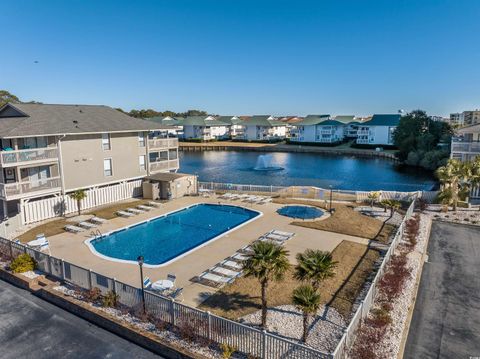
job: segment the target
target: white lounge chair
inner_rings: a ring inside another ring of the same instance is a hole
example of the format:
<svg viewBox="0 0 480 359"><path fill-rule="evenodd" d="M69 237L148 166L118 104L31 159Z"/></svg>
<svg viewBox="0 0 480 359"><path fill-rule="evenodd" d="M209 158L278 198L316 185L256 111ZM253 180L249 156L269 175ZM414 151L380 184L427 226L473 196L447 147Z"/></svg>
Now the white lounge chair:
<svg viewBox="0 0 480 359"><path fill-rule="evenodd" d="M120 216L125 217L131 217L135 215L132 213L127 212L123 211L116 211L115 213Z"/></svg>
<svg viewBox="0 0 480 359"><path fill-rule="evenodd" d="M160 204L156 202L152 201L150 201L145 204L146 206L155 207L155 208L160 206Z"/></svg>
<svg viewBox="0 0 480 359"><path fill-rule="evenodd" d="M95 224L102 224L107 222L107 220L96 216L95 216L91 218L90 217L89 221Z"/></svg>
<svg viewBox="0 0 480 359"><path fill-rule="evenodd" d="M235 253L231 258L238 261L244 261L248 259L248 257L243 255L239 253Z"/></svg>
<svg viewBox="0 0 480 359"><path fill-rule="evenodd" d="M182 302L184 301L183 292L184 289L183 288L179 288L175 290L168 295L169 297L178 301Z"/></svg>
<svg viewBox="0 0 480 359"><path fill-rule="evenodd" d="M282 242L287 240L291 237L285 236L284 236L272 233L267 233L269 234L264 235L265 238L277 241L282 241Z"/></svg>
<svg viewBox="0 0 480 359"><path fill-rule="evenodd" d="M219 198L224 199L231 199L232 196L235 196L231 193L228 193L228 192L220 196L219 197Z"/></svg>
<svg viewBox="0 0 480 359"><path fill-rule="evenodd" d="M133 208L129 208L125 209L125 211L130 212L134 214L138 214L145 213L145 211L139 209Z"/></svg>
<svg viewBox="0 0 480 359"><path fill-rule="evenodd" d="M247 245L238 250L241 252L250 253L248 254L253 253L253 249L252 249L251 245Z"/></svg>
<svg viewBox="0 0 480 359"><path fill-rule="evenodd" d="M63 228L66 230L73 233L78 233L84 231L84 229L80 227L73 225L67 225Z"/></svg>
<svg viewBox="0 0 480 359"><path fill-rule="evenodd" d="M216 287L217 286L222 286L226 284L230 283L234 280L231 278L229 278L207 272L204 272L197 277L201 281L207 281L207 283L214 283Z"/></svg>
<svg viewBox="0 0 480 359"><path fill-rule="evenodd" d="M96 225L92 223L85 221L78 223L78 226L81 227L88 229L91 229L96 227Z"/></svg>
<svg viewBox="0 0 480 359"><path fill-rule="evenodd" d="M234 269L239 270L243 269L243 266L237 262L230 260L225 260L221 262L220 265L223 266L229 267Z"/></svg>
<svg viewBox="0 0 480 359"><path fill-rule="evenodd" d="M143 285L145 289L150 289L150 288L152 284L152 283L149 277L145 277L143 281Z"/></svg>
<svg viewBox="0 0 480 359"><path fill-rule="evenodd" d="M232 278L238 277L242 273L239 271L234 271L217 265L217 266L211 268L209 271L213 272L217 274L220 274L227 277Z"/></svg>
<svg viewBox="0 0 480 359"><path fill-rule="evenodd" d="M288 232L276 230L272 230L270 233L284 236L288 237L292 237L296 234L295 233L291 232Z"/></svg>
<svg viewBox="0 0 480 359"><path fill-rule="evenodd" d="M138 205L137 208L143 211L149 211L153 208L145 205Z"/></svg>

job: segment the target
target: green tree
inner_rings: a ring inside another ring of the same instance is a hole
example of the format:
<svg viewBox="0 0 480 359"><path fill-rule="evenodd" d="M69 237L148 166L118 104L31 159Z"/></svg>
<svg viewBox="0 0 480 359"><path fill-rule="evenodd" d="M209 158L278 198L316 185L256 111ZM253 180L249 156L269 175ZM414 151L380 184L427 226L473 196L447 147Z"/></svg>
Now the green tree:
<svg viewBox="0 0 480 359"><path fill-rule="evenodd" d="M381 201L382 206L384 207L385 213L388 207L390 210L390 217L392 217L395 210L399 209L401 207L401 203L399 201L389 199Z"/></svg>
<svg viewBox="0 0 480 359"><path fill-rule="evenodd" d="M368 200L369 199L371 207L379 200L381 194L380 192L372 191L367 196Z"/></svg>
<svg viewBox="0 0 480 359"><path fill-rule="evenodd" d="M471 185L469 176L470 170L470 164L461 162L461 161L454 159L450 159L445 166L440 167L436 172L438 178L442 185L439 197L440 201L445 204L453 204L453 210L456 211L459 199L465 199L470 191Z"/></svg>
<svg viewBox="0 0 480 359"><path fill-rule="evenodd" d="M81 201L87 197L85 190L78 190L68 195L72 198L72 199L76 201L78 214L79 216L81 213Z"/></svg>
<svg viewBox="0 0 480 359"><path fill-rule="evenodd" d="M0 90L0 107L1 107L7 103L19 103L20 101L18 97L5 90Z"/></svg>
<svg viewBox="0 0 480 359"><path fill-rule="evenodd" d="M321 298L319 293L312 286L307 284L298 287L293 291L292 300L293 304L303 313L303 331L302 340L304 343L307 341L308 331L308 326L310 321L310 317L315 314L319 310L321 303Z"/></svg>
<svg viewBox="0 0 480 359"><path fill-rule="evenodd" d="M318 290L322 281L335 275L334 270L338 263L339 262L334 261L331 253L319 250L308 249L302 253L298 253L296 257L297 261L294 276L297 280L310 282L314 289Z"/></svg>
<svg viewBox="0 0 480 359"><path fill-rule="evenodd" d="M261 288L262 314L262 327L265 328L267 319L267 288L270 281L278 281L282 280L286 272L289 270L290 266L288 259L288 251L282 247L270 241L258 241L253 244L252 247L253 252L249 255L247 260L243 264L244 273L246 277L254 277L259 280Z"/></svg>

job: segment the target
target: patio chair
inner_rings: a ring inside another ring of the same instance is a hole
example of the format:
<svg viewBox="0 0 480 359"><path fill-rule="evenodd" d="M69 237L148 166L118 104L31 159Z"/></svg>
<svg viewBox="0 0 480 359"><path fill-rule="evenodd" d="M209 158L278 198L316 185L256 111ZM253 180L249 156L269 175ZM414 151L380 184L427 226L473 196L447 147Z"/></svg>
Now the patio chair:
<svg viewBox="0 0 480 359"><path fill-rule="evenodd" d="M98 225L99 224L103 224L107 222L107 220L96 216L93 217L88 220L93 223Z"/></svg>
<svg viewBox="0 0 480 359"><path fill-rule="evenodd" d="M147 211L149 211L153 208L145 205L139 205L136 207L140 210Z"/></svg>
<svg viewBox="0 0 480 359"><path fill-rule="evenodd" d="M146 212L144 211L139 209L133 208L126 208L125 211L135 214L141 214Z"/></svg>
<svg viewBox="0 0 480 359"><path fill-rule="evenodd" d="M231 258L237 261L244 261L248 259L248 257L241 254L237 252L236 254L235 252L235 254L231 256Z"/></svg>
<svg viewBox="0 0 480 359"><path fill-rule="evenodd" d="M38 247L38 250L42 252L47 251L48 251L48 254L51 254L49 246L49 242L47 239L46 242L45 242Z"/></svg>
<svg viewBox="0 0 480 359"><path fill-rule="evenodd" d="M169 297L176 300L180 299L180 302L183 302L184 300L183 294L184 288L178 288L172 292L168 295Z"/></svg>
<svg viewBox="0 0 480 359"><path fill-rule="evenodd" d="M80 227L82 227L86 229L91 229L96 227L96 225L87 221L84 221L77 224Z"/></svg>
<svg viewBox="0 0 480 359"><path fill-rule="evenodd" d="M217 265L208 270L211 272L222 275L226 277L233 278L237 277L241 275L241 271L234 271L223 267L219 265Z"/></svg>
<svg viewBox="0 0 480 359"><path fill-rule="evenodd" d="M135 215L132 213L127 212L123 211L116 211L115 214L119 215L117 216L126 217L131 217Z"/></svg>
<svg viewBox="0 0 480 359"><path fill-rule="evenodd" d="M145 204L146 205L151 207L155 207L156 208L160 206L160 204L156 202L152 201L150 201Z"/></svg>
<svg viewBox="0 0 480 359"><path fill-rule="evenodd" d="M74 233L78 233L83 231L84 229L80 227L73 225L67 225L63 228L67 231Z"/></svg>
<svg viewBox="0 0 480 359"><path fill-rule="evenodd" d="M226 199L230 199L233 195L234 194L230 193L227 192L217 198Z"/></svg>
<svg viewBox="0 0 480 359"><path fill-rule="evenodd" d="M172 274L167 274L167 280L171 281L173 284L174 286L176 282L176 275Z"/></svg>
<svg viewBox="0 0 480 359"><path fill-rule="evenodd" d="M230 260L227 260L229 259L223 261L219 264L222 266L224 266L232 268L236 270L242 270L243 268L243 266L237 262Z"/></svg>
<svg viewBox="0 0 480 359"><path fill-rule="evenodd" d="M276 241L286 241L291 237L285 236L284 236L272 233L269 233L265 235L262 237Z"/></svg>
<svg viewBox="0 0 480 359"><path fill-rule="evenodd" d="M198 276L199 281L204 282L206 281L206 284L209 285L211 283L216 287L222 286L229 283L233 282L234 279L221 276L211 273L208 272L204 272Z"/></svg>
<svg viewBox="0 0 480 359"><path fill-rule="evenodd" d="M292 237L296 234L292 232L288 232L276 230L272 230L270 233L278 235L280 235L288 237Z"/></svg>
<svg viewBox="0 0 480 359"><path fill-rule="evenodd" d="M150 289L152 284L152 283L149 277L145 277L143 281L143 285L145 289Z"/></svg>
<svg viewBox="0 0 480 359"><path fill-rule="evenodd" d="M252 249L251 245L247 245L239 249L239 252L243 252L248 253L248 254L253 253L253 249Z"/></svg>

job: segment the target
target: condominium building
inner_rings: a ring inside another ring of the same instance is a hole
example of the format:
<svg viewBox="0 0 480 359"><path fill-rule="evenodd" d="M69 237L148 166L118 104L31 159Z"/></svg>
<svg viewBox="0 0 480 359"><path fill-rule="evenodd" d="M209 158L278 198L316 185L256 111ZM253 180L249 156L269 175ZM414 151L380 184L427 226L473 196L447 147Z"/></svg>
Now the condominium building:
<svg viewBox="0 0 480 359"><path fill-rule="evenodd" d="M372 145L394 145L394 140L393 135L400 121L401 115L399 114L376 114L368 121L364 122L359 125L356 142L357 144Z"/></svg>
<svg viewBox="0 0 480 359"><path fill-rule="evenodd" d="M456 131L457 136L452 138L451 149L451 158L457 159L463 161L470 161L474 160L478 156L480 156L480 123L477 124L461 128Z"/></svg>
<svg viewBox="0 0 480 359"><path fill-rule="evenodd" d="M249 141L272 141L281 140L286 138L286 123L279 121L274 117L269 115L255 115L245 120L243 123L245 127L245 133L243 139Z"/></svg>
<svg viewBox="0 0 480 359"><path fill-rule="evenodd" d="M464 126L464 114L462 113L451 113L449 119L449 121L450 125L454 126L458 126L460 127Z"/></svg>
<svg viewBox="0 0 480 359"><path fill-rule="evenodd" d="M156 123L133 118L108 106L75 105L20 104L8 104L0 108L0 138L1 142L0 161L0 196L4 216L20 212L20 203L48 197L63 195L79 189L105 187L142 178L150 174L161 172L176 171L179 167L177 138L163 138L167 128Z"/></svg>
<svg viewBox="0 0 480 359"><path fill-rule="evenodd" d="M464 121L464 124L468 126L468 125L472 125L480 123L480 110L478 109L474 110L470 110L466 111L463 112Z"/></svg>
<svg viewBox="0 0 480 359"><path fill-rule="evenodd" d="M187 139L194 139L206 141L211 140L228 138L229 136L230 125L224 122L218 120L213 116L190 116L183 118L175 118L183 128L183 133L182 138Z"/></svg>
<svg viewBox="0 0 480 359"><path fill-rule="evenodd" d="M229 135L231 139L241 139L244 137L245 131L245 127L242 120L239 117L235 116L220 116L215 118L217 119L215 120L225 123L228 127L229 131Z"/></svg>

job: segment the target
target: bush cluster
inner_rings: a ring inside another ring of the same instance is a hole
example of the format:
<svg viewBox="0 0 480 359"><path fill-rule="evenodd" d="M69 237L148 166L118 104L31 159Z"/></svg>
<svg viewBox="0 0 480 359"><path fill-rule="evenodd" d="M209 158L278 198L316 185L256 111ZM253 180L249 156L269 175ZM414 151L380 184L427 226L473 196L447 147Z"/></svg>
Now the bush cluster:
<svg viewBox="0 0 480 359"><path fill-rule="evenodd" d="M34 259L29 255L25 253L24 253L15 258L11 263L10 268L11 269L13 273L23 273L28 271L32 271L36 269L36 263Z"/></svg>

